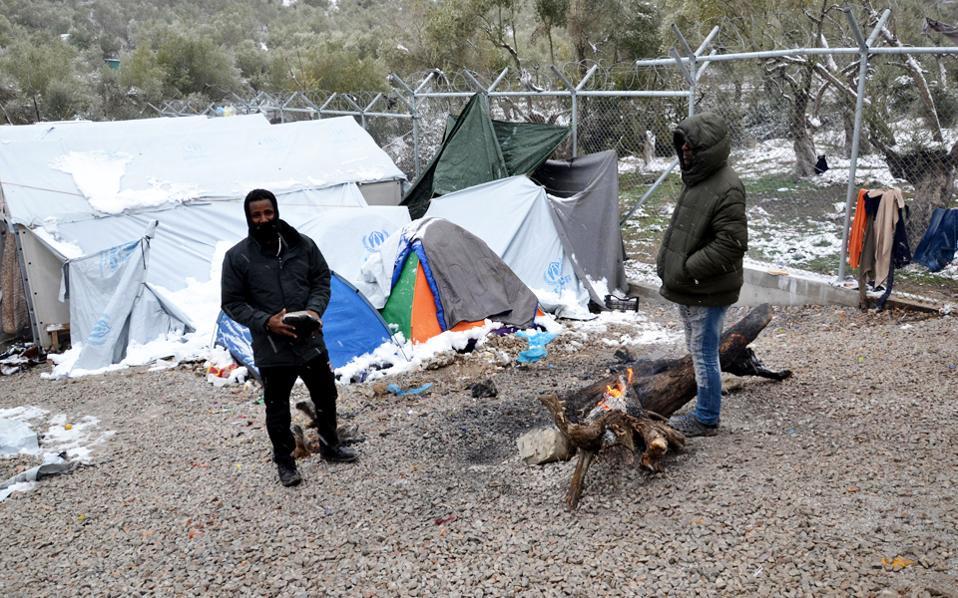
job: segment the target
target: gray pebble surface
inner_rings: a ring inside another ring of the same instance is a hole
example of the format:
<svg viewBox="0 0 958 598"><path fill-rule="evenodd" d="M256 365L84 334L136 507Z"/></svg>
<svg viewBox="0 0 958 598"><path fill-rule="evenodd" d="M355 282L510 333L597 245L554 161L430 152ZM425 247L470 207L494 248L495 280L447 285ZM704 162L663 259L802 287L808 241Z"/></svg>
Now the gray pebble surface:
<svg viewBox="0 0 958 598"><path fill-rule="evenodd" d="M955 319L896 311L878 313L840 307L776 308L773 321L752 346L769 368L792 368L795 376L783 382L727 377L721 432L715 437L690 440L684 451L666 458L664 473L651 476L613 451L592 465L578 512L569 513L562 502L575 461L529 467L518 458L515 439L527 430L551 423L537 395L588 385L613 365L616 346L601 340L629 333L627 324L600 334L564 334L551 343L546 360L523 368L499 365L525 347L517 338L491 338L473 353L441 357L435 367L386 378L406 388L433 381L429 394L411 397L376 394L373 382L340 387L339 423L360 439L356 464L327 464L315 456L300 462L303 485L285 489L277 481L256 389L210 386L197 363L155 373L143 368L66 381L40 380L42 368L0 379L0 409L29 404L76 419L90 414L115 435L93 449L92 465L0 501L0 596L788 596L958 596L958 326ZM677 356L679 324L668 305L643 304L642 315L677 332L671 342L629 348L637 356ZM492 378L498 397L472 398L471 384ZM30 466L23 458L0 460L0 480ZM728 324L746 313L735 307ZM306 397L301 384L292 400Z"/></svg>

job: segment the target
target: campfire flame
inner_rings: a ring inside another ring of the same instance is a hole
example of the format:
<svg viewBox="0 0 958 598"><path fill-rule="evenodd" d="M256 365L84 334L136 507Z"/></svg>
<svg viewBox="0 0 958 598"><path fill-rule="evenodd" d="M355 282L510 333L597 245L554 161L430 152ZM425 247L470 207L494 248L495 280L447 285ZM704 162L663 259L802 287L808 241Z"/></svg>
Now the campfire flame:
<svg viewBox="0 0 958 598"><path fill-rule="evenodd" d="M612 409L612 406L608 404L607 399L616 399L620 398L626 393L627 389L631 384L633 379L633 372L632 368L627 368L627 381L620 376L617 380L614 387L610 385L607 385L604 398L596 405L603 410L607 411Z"/></svg>

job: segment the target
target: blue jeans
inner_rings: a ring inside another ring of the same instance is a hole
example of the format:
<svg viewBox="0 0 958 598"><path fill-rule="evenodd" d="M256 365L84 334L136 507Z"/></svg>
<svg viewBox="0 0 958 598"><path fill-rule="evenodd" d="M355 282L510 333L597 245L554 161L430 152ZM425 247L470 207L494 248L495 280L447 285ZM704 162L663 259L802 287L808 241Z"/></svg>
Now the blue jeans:
<svg viewBox="0 0 958 598"><path fill-rule="evenodd" d="M684 327L687 348L692 357L697 387L697 403L693 414L702 424L715 425L719 424L722 392L719 352L719 343L724 319L729 306L710 307L678 305L679 315Z"/></svg>

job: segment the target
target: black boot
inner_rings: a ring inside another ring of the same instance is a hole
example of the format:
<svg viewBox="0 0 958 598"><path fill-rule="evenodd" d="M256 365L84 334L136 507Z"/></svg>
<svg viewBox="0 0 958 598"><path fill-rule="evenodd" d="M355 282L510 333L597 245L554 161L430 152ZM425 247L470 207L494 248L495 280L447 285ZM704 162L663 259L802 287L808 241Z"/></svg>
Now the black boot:
<svg viewBox="0 0 958 598"><path fill-rule="evenodd" d="M320 454L325 461L332 462L352 462L356 460L358 456L354 450L344 446L340 441L336 427L336 421L335 410L330 413L322 413L314 420L318 432L320 443Z"/></svg>
<svg viewBox="0 0 958 598"><path fill-rule="evenodd" d="M281 461L277 463L278 474L281 482L285 487L295 486L301 483L302 479L297 469L294 461L290 460L291 461Z"/></svg>
<svg viewBox="0 0 958 598"><path fill-rule="evenodd" d="M330 462L353 462L358 458L358 454L352 449L339 444L331 447L322 446L320 453L323 459Z"/></svg>

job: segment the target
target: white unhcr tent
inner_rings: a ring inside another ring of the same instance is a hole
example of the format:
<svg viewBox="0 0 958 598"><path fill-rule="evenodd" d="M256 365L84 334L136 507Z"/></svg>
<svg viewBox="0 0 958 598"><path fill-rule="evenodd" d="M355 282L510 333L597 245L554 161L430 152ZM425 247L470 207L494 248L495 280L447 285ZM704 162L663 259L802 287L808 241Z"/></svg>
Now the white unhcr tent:
<svg viewBox="0 0 958 598"><path fill-rule="evenodd" d="M6 331L15 307L18 289L28 309L28 325L36 342L49 348L48 327L69 323L69 305L58 300L62 266L67 259L77 259L141 239L150 223L159 223L149 249L149 263L144 282L163 305L162 291L177 292L198 281L208 281L218 252L247 234L241 200L252 187L269 188L278 196L281 217L315 239L333 268L347 279L358 279L360 262L383 238L409 221L406 208L368 203L398 203L404 175L351 117L273 125L260 115L223 118L194 117L115 122L42 123L23 127L0 127L0 198L4 277L0 302Z"/></svg>
<svg viewBox="0 0 958 598"><path fill-rule="evenodd" d="M625 284L621 234L617 223L618 209L616 193L553 197L526 176L514 176L434 198L424 217L439 217L451 221L482 239L519 277L537 296L543 308L563 317L587 317L589 303L604 305L604 295Z"/></svg>

